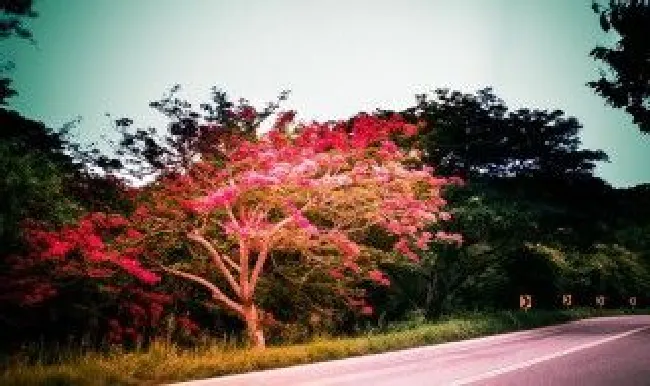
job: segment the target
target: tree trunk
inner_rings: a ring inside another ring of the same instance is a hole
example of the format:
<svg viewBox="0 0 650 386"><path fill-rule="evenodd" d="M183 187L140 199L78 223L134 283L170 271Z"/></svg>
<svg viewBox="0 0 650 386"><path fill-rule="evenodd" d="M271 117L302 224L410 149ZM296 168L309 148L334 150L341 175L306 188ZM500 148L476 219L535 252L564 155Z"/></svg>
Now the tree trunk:
<svg viewBox="0 0 650 386"><path fill-rule="evenodd" d="M259 314L257 309L253 304L244 308L244 317L247 329L249 340L253 347L257 349L261 349L265 348L265 339L263 329L260 322L259 318Z"/></svg>
<svg viewBox="0 0 650 386"><path fill-rule="evenodd" d="M439 278L437 272L432 272L426 283L425 308L425 318L431 320L436 318L440 315L441 311L440 302L440 297Z"/></svg>

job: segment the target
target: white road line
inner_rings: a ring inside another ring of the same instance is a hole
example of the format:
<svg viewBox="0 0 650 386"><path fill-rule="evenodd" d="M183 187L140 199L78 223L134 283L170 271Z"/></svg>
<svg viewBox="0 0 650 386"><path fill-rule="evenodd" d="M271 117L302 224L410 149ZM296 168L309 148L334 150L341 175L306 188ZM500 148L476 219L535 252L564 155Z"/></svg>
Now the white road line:
<svg viewBox="0 0 650 386"><path fill-rule="evenodd" d="M630 330L625 332L592 342L573 347L562 351L540 357L516 364L504 367L470 377L457 380L450 384L450 386L458 386L467 385L503 374L528 367L546 361L567 355L579 351L590 348L612 341L625 337L644 330L650 329L650 326L646 326Z"/></svg>

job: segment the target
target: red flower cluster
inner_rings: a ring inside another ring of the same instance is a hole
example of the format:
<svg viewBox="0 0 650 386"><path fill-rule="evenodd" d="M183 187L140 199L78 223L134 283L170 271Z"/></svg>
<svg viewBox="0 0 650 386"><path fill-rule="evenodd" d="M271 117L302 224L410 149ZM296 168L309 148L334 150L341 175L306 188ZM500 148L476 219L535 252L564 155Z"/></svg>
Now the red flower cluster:
<svg viewBox="0 0 650 386"><path fill-rule="evenodd" d="M296 113L295 111L287 111L279 114L277 119L273 127L277 130L282 130L290 123L294 120Z"/></svg>
<svg viewBox="0 0 650 386"><path fill-rule="evenodd" d="M368 272L368 277L374 282L381 285L388 286L390 285L390 280L386 274L378 270L372 270Z"/></svg>
<svg viewBox="0 0 650 386"><path fill-rule="evenodd" d="M143 268L140 263L131 255L138 252L138 248L131 248L121 251L113 245L106 244L122 240L141 238L141 233L134 229L128 228L129 221L122 216L95 212L81 218L76 225L65 226L57 231L46 230L36 227L26 229L26 238L34 249L27 260L34 264L49 262L55 263L52 268L54 274L60 274L68 276L82 276L96 278L108 278L115 274L114 267L120 267L133 276L148 284L154 284L161 279L156 274ZM121 238L114 237L122 232Z"/></svg>

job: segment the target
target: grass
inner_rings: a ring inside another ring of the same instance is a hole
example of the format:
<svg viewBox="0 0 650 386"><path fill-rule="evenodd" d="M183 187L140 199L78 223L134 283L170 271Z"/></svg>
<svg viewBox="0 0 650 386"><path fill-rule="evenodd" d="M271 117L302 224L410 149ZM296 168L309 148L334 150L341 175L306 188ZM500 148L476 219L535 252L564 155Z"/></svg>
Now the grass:
<svg viewBox="0 0 650 386"><path fill-rule="evenodd" d="M650 310L623 311L616 310L574 309L573 310L551 311L532 310L528 312L469 313L446 318L435 323L406 322L392 325L381 331L372 331L360 336L349 338L320 338L305 344L269 347L259 351L220 345L190 349L183 349L164 343L155 343L146 350L135 352L88 353L81 355L61 355L60 363L48 365L17 362L7 367L0 377L0 385L46 385L50 386L77 385L153 385L170 382L210 377L349 357L459 340L548 325L594 316L618 315L632 312L648 314Z"/></svg>

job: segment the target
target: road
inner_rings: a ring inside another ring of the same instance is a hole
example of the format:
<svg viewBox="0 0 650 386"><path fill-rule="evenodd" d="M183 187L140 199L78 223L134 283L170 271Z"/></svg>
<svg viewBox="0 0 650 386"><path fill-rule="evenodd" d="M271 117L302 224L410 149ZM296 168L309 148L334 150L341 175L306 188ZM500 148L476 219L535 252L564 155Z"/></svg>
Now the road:
<svg viewBox="0 0 650 386"><path fill-rule="evenodd" d="M588 319L560 325L463 341L380 354L231 376L181 383L176 385L191 386L338 386L493 385L539 385L650 386L650 316L640 315Z"/></svg>

